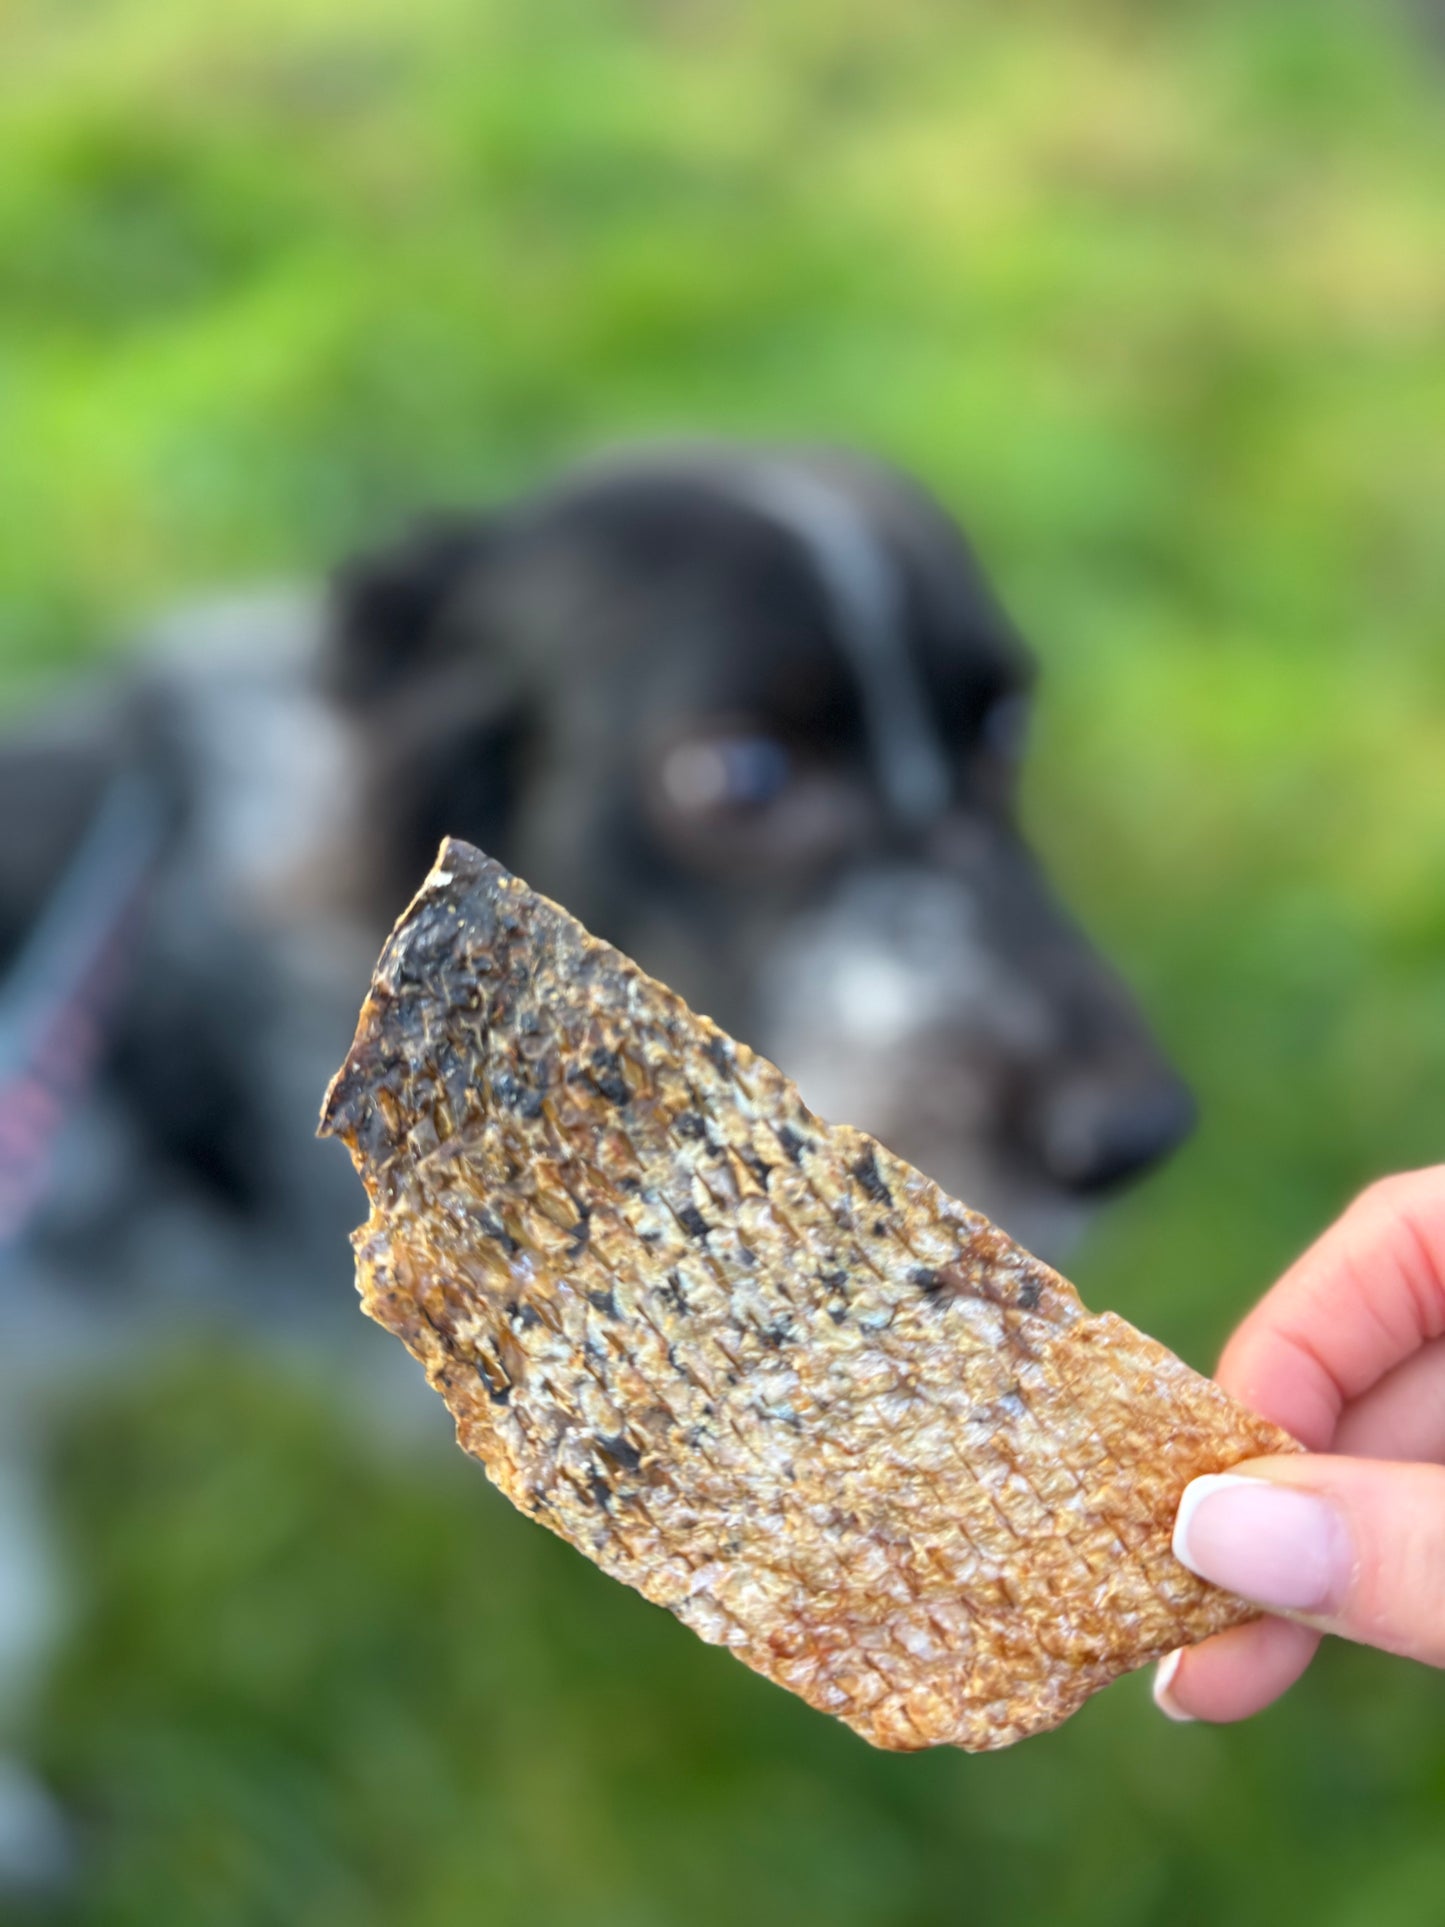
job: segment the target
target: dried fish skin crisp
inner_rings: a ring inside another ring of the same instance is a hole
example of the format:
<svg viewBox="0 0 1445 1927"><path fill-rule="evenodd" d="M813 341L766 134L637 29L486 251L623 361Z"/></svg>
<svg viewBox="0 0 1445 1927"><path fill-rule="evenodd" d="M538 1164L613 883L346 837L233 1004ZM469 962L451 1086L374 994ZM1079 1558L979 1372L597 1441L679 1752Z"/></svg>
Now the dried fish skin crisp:
<svg viewBox="0 0 1445 1927"><path fill-rule="evenodd" d="M1091 1315L1065 1280L860 1131L816 1119L786 1077L490 859L452 839L383 950L350 1053L327 1094L321 1129L348 1142L372 1202L355 1242L362 1307L418 1357L455 1418L459 1439L511 1501L698 1632L882 1747L995 1749L1059 1724L1113 1677L1252 1617L1252 1607L1195 1579L1170 1552L1173 1513L1190 1478L1296 1444L1114 1314Z"/></svg>

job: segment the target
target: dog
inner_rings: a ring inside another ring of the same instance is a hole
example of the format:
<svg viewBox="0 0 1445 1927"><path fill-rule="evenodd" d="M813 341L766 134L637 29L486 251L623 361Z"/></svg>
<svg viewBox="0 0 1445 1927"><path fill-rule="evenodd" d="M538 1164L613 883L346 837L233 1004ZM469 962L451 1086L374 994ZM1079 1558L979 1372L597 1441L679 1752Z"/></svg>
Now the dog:
<svg viewBox="0 0 1445 1927"><path fill-rule="evenodd" d="M312 1138L321 1091L345 1052L378 946L448 833L477 843L788 1072L820 1114L862 1126L1045 1257L1064 1251L1090 1206L1158 1164L1189 1132L1193 1103L1122 982L1055 900L1015 821L1035 666L957 525L927 493L884 464L842 451L707 445L654 448L602 458L491 512L434 518L392 546L343 565L329 589L239 598L181 612L114 679L0 747L0 1139L0 1284L15 1465L58 1358L71 1370L156 1326L241 1306L268 1328L327 1330L349 1303L348 1231L362 1205L346 1160ZM5 1558L12 1596L38 1561Z"/></svg>
<svg viewBox="0 0 1445 1927"><path fill-rule="evenodd" d="M1122 983L1055 902L1014 821L1034 666L957 528L933 501L895 472L852 456L696 449L601 465L495 517L436 528L342 573L329 682L355 733L371 794L361 809L378 924L407 898L442 834L458 827L793 1075L816 1110L858 1123L1044 1252L1064 1250L1087 1205L1159 1161L1188 1131L1192 1104Z"/></svg>

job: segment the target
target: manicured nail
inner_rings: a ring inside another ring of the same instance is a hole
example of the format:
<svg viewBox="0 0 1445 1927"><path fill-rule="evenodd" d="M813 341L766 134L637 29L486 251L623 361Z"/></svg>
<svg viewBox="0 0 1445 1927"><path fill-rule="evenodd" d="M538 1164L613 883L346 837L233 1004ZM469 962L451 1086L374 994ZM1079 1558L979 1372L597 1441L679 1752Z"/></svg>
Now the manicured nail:
<svg viewBox="0 0 1445 1927"><path fill-rule="evenodd" d="M1172 1536L1175 1556L1199 1576L1271 1610L1326 1614L1341 1601L1350 1581L1353 1555L1345 1525L1333 1506L1317 1495L1248 1476L1225 1474L1200 1477L1185 1488Z"/></svg>
<svg viewBox="0 0 1445 1927"><path fill-rule="evenodd" d="M1170 1719L1178 1723L1193 1723L1194 1716L1183 1710L1173 1698L1171 1688L1183 1655L1182 1649L1168 1654L1157 1664L1152 1689L1156 1706Z"/></svg>

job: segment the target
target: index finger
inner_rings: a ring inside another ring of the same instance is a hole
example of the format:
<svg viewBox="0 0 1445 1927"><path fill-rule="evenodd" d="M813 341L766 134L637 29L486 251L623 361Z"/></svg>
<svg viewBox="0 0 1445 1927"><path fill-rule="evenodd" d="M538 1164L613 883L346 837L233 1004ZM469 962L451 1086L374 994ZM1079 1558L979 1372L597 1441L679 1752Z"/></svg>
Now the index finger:
<svg viewBox="0 0 1445 1927"><path fill-rule="evenodd" d="M1329 1449L1342 1409L1427 1341L1445 1334L1445 1165L1383 1179L1363 1192L1336 1223L1311 1246L1243 1321L1225 1348L1216 1376L1242 1402L1285 1427L1313 1451Z"/></svg>

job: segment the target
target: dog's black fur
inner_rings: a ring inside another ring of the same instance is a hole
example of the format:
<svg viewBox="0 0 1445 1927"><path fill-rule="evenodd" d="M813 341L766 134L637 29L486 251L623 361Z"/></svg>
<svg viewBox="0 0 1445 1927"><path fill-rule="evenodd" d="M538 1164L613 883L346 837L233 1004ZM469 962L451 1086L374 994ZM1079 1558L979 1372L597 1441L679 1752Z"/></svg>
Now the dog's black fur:
<svg viewBox="0 0 1445 1927"><path fill-rule="evenodd" d="M185 613L115 686L0 749L0 951L17 949L118 771L138 772L167 816L163 853L111 1015L103 1069L63 1137L51 1187L0 1297L12 1335L43 1306L33 1345L10 1347L25 1372L84 1334L130 1329L144 1300L263 1302L289 1325L345 1305L359 1191L338 1149L311 1139L324 1081L343 1055L380 938L422 878L443 833L476 841L791 1073L820 1112L865 1127L1045 1254L1058 1251L1087 1202L1142 1172L1185 1135L1191 1103L1122 984L1053 899L1017 829L1014 800L1033 665L959 532L934 501L885 466L839 454L695 447L609 460L496 512L438 521L340 571L329 598L264 598Z"/></svg>
<svg viewBox="0 0 1445 1927"><path fill-rule="evenodd" d="M0 936L15 943L114 768L138 761L167 793L175 825L96 1101L120 1130L110 1199L71 1152L37 1240L94 1283L119 1265L154 1194L196 1228L208 1213L223 1247L266 1225L282 1250L324 1282L345 1274L333 1151L306 1138L326 1067L340 1058L374 948L448 832L478 842L795 1075L819 1109L869 1128L1025 1238L1055 1249L1078 1204L1131 1178L1172 1147L1189 1126L1189 1100L1120 982L1054 902L1015 826L1014 793L1033 666L964 541L934 502L889 469L843 455L695 448L611 460L498 512L435 523L340 570L328 607L238 605L182 622L117 701L1 757Z"/></svg>

